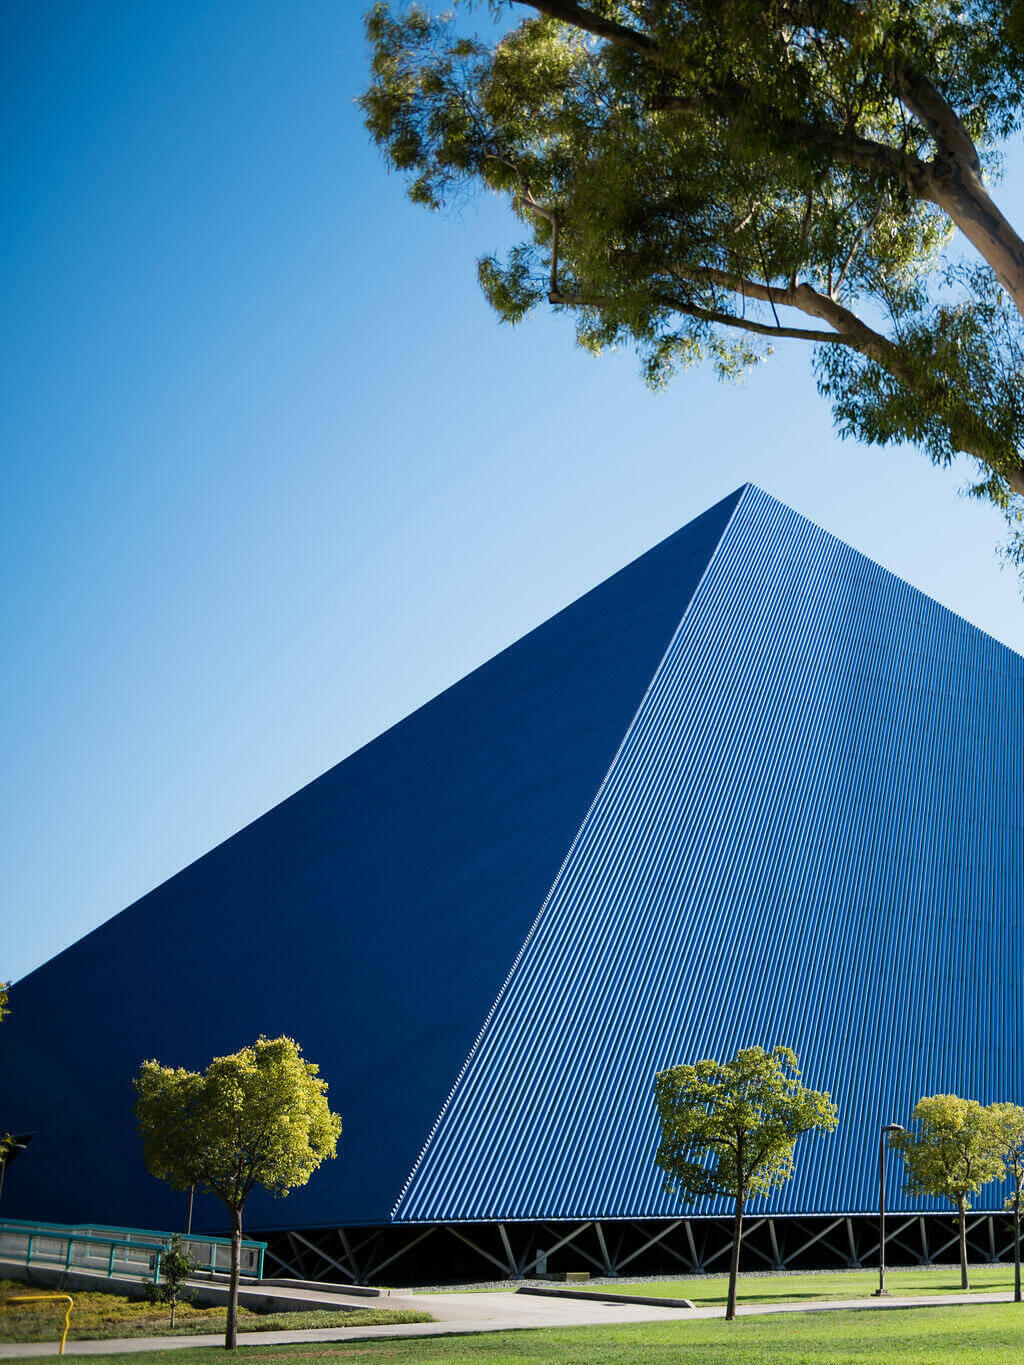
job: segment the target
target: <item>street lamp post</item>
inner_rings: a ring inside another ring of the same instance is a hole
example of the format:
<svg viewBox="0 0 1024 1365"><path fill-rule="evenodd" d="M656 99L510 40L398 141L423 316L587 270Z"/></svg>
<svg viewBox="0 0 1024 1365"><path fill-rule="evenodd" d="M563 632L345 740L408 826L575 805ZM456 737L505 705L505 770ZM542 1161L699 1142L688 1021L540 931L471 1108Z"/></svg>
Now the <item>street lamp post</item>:
<svg viewBox="0 0 1024 1365"><path fill-rule="evenodd" d="M873 1296L888 1296L889 1292L885 1286L885 1232L886 1198L885 1162L886 1138L891 1133L905 1131L902 1125L890 1124L882 1127L880 1134L879 1159L879 1184L880 1196L879 1211L880 1215L879 1224L880 1234L879 1257L879 1286Z"/></svg>

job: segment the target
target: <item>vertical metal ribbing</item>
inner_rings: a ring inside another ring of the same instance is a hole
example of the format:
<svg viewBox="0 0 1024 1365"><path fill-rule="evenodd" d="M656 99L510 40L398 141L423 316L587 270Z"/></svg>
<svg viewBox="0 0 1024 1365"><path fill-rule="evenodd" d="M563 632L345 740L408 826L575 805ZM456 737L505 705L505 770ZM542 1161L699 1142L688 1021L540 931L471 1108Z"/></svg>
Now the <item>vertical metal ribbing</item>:
<svg viewBox="0 0 1024 1365"><path fill-rule="evenodd" d="M952 1088L982 1099L1020 1098L1006 1026L1018 1043L1024 885L1020 864L1024 661L756 489L745 492L551 892L538 922L399 1206L399 1219L665 1217L676 1210L652 1161L656 1138L650 1082L659 1067L756 1043L796 1047L808 1080L834 1092L842 1120L835 1136L802 1144L795 1179L765 1203L769 1213L860 1212L874 1207L872 1148L880 1122L904 1119L919 1094ZM897 1188L893 1209L909 1207Z"/></svg>
<svg viewBox="0 0 1024 1365"><path fill-rule="evenodd" d="M446 1098L421 1150L399 1193L391 1217L396 1217L426 1155L448 1117L449 1110L463 1080L474 1061L501 1009L508 989L515 977L520 964L546 914L554 889L559 886L596 807L602 799L607 782L616 765L615 760L600 786L567 852L552 888L537 914L516 957ZM751 485L745 485L690 524L681 534L689 534L703 523L707 523L702 534L712 536L697 562L701 567L683 597L683 620L697 588L713 562L723 529L727 528L738 506L751 489ZM650 687L623 739L615 758L628 743L637 718L642 713ZM703 543L699 534L691 547L691 559ZM416 1215L407 1204L402 1216L415 1219ZM670 653L679 625L665 652ZM660 664L653 677L660 673Z"/></svg>

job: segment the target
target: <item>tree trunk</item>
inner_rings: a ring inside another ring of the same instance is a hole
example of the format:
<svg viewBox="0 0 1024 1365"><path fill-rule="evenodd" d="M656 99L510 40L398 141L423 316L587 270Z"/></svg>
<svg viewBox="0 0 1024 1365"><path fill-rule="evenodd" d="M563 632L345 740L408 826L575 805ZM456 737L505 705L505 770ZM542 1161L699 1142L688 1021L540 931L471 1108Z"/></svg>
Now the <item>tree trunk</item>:
<svg viewBox="0 0 1024 1365"><path fill-rule="evenodd" d="M726 1319L732 1320L736 1317L737 1303L737 1289L742 1233L744 1200L742 1194L736 1198L734 1217L733 1244L731 1256Z"/></svg>
<svg viewBox="0 0 1024 1365"><path fill-rule="evenodd" d="M944 162L934 164L930 196L945 212L990 266L1020 312L1024 315L1024 242L988 194L979 174L950 156Z"/></svg>
<svg viewBox="0 0 1024 1365"><path fill-rule="evenodd" d="M242 1224L242 1213L240 1207L232 1210L231 1263L225 1346L228 1349L237 1349L237 1320Z"/></svg>
<svg viewBox="0 0 1024 1365"><path fill-rule="evenodd" d="M1015 1191L1013 1211L1014 1215L1014 1300L1019 1304L1022 1300L1021 1277L1021 1231L1020 1227L1021 1213L1021 1185L1019 1168L1015 1168Z"/></svg>
<svg viewBox="0 0 1024 1365"><path fill-rule="evenodd" d="M960 1263L961 1263L961 1287L966 1291L969 1287L966 1230L966 1200L962 1197L958 1202Z"/></svg>
<svg viewBox="0 0 1024 1365"><path fill-rule="evenodd" d="M176 1295L171 1298L170 1326L173 1330L175 1323Z"/></svg>

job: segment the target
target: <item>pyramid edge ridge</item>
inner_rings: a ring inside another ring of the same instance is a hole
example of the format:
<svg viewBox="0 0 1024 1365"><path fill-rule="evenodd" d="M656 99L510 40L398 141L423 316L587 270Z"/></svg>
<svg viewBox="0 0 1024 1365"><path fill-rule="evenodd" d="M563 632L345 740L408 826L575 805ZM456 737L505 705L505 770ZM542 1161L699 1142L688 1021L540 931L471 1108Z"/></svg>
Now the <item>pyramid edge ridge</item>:
<svg viewBox="0 0 1024 1365"><path fill-rule="evenodd" d="M704 566L685 604L629 722L536 914L459 1071L402 1186L389 1215L389 1222L407 1222L411 1224L424 1220L413 1218L406 1220L398 1218L399 1211L475 1057L486 1036L522 960L543 919L552 897L642 713L658 677L670 656L687 616L703 585L740 508L754 485L747 482L699 515L706 515L731 498L733 503Z"/></svg>

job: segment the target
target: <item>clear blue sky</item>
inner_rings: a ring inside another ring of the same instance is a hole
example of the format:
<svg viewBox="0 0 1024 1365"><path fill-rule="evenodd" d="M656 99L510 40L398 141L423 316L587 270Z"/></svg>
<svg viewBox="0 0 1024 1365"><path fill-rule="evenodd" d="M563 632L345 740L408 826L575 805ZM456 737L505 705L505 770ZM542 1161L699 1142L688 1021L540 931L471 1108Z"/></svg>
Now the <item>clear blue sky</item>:
<svg viewBox="0 0 1024 1365"><path fill-rule="evenodd" d="M512 229L494 203L441 219L412 208L367 142L353 100L365 80L359 0L167 0L36 1L2 6L0 399L3 461L0 856L3 910L0 976L17 978L170 875L747 479L752 479L1012 646L1024 649L1024 613L1015 579L995 562L999 517L957 496L962 476L935 471L914 451L877 452L838 442L799 350L778 357L739 389L692 372L656 398L642 388L632 356L593 359L572 349L569 322L543 316L515 331L499 327L475 287L474 257L506 243ZM1001 196L1024 216L1024 195L1011 184Z"/></svg>

